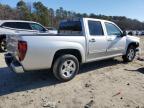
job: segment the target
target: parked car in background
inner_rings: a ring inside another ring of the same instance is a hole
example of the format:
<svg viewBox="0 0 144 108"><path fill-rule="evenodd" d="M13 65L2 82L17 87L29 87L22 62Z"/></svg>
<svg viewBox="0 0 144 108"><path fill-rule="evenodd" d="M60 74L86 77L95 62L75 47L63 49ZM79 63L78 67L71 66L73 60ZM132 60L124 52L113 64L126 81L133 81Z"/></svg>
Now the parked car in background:
<svg viewBox="0 0 144 108"><path fill-rule="evenodd" d="M14 20L0 20L0 50L2 51L6 51L6 44L5 46L6 40L6 35L11 33L14 32L12 33L27 34L41 34L48 33L48 31L45 27L40 24L36 22L30 21Z"/></svg>
<svg viewBox="0 0 144 108"><path fill-rule="evenodd" d="M130 36L126 35L115 23L109 21L97 19L85 18L81 18L79 19L64 20L60 24L59 29L59 33L55 35L46 34L28 35L16 35L8 36L7 38L8 46L7 44L8 51L5 55L5 60L7 64L14 72L19 73L23 73L26 71L36 70L47 69L51 68L56 78L62 81L68 81L75 77L76 74L78 73L80 64L95 61L111 58L118 56L122 56L122 57L125 62L129 62L133 61L138 50L139 46L139 37Z"/></svg>
<svg viewBox="0 0 144 108"><path fill-rule="evenodd" d="M58 32L58 30L56 28L52 27L46 27L49 33L52 34L57 34Z"/></svg>
<svg viewBox="0 0 144 108"><path fill-rule="evenodd" d="M126 30L126 32L128 35L135 36L141 36L141 33L144 31L138 30Z"/></svg>
<svg viewBox="0 0 144 108"><path fill-rule="evenodd" d="M144 36L144 32L141 32L141 35Z"/></svg>

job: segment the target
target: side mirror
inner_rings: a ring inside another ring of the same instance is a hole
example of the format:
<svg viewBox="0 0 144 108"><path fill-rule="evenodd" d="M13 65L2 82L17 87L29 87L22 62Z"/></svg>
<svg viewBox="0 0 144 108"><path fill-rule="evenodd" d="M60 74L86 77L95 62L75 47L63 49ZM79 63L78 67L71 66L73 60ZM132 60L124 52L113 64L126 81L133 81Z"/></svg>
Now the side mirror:
<svg viewBox="0 0 144 108"><path fill-rule="evenodd" d="M122 35L120 36L123 37L127 35L126 31L123 31Z"/></svg>

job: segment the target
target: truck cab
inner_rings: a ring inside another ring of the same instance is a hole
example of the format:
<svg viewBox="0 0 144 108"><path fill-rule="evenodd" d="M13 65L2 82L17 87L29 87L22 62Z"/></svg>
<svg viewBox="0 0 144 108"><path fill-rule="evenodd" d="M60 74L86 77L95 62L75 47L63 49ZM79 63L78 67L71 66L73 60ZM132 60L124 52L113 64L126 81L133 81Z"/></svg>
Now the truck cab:
<svg viewBox="0 0 144 108"><path fill-rule="evenodd" d="M136 44L136 46L139 46L139 40L137 37L131 36L127 36L125 32L124 32L114 23L110 21L98 19L88 18L84 18L82 19L77 19L69 20L65 20L60 23L59 32L60 33L67 35L69 34L74 35L84 35L86 39L86 60L87 62L92 61L103 59L126 54L126 50L127 50L129 44Z"/></svg>

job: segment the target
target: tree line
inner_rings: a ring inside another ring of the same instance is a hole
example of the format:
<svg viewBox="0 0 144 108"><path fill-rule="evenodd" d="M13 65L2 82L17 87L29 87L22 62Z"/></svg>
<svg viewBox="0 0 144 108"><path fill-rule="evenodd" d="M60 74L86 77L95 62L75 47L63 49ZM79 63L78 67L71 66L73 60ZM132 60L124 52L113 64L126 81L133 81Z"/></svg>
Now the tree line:
<svg viewBox="0 0 144 108"><path fill-rule="evenodd" d="M91 13L92 14L83 13L79 13L71 11L68 11L64 9L61 7L60 8L55 10L51 8L46 7L42 2L34 2L31 4L32 3L27 3L22 0L17 3L16 8L13 8L8 5L6 5L0 4L0 20L6 20L10 19L17 20L27 20L39 22L45 26L52 26L57 28L59 24L60 21L64 19L75 18L80 17L84 17L95 18L109 20L114 22L120 26L123 30L144 30L144 22L141 22L135 19L131 19L124 16L114 16L98 15Z"/></svg>

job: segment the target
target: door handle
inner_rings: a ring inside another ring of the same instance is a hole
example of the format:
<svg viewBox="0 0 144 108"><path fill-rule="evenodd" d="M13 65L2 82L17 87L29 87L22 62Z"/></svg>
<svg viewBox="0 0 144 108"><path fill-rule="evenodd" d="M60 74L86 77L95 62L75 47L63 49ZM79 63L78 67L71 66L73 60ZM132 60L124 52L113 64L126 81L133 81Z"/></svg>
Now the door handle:
<svg viewBox="0 0 144 108"><path fill-rule="evenodd" d="M96 40L94 39L90 39L89 42L96 42Z"/></svg>

